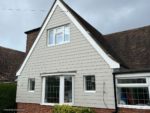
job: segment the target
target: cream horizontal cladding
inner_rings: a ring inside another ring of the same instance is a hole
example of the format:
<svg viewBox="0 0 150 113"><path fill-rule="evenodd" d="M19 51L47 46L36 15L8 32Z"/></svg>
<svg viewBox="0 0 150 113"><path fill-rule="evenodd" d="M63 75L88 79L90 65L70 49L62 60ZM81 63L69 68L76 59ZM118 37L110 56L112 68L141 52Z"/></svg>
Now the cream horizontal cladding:
<svg viewBox="0 0 150 113"><path fill-rule="evenodd" d="M75 76L75 86L74 92L75 90L74 99L74 105L77 106L95 107L100 108L115 108L113 81L112 68L111 70L109 66L104 60L97 52L92 46L71 21L60 8L58 5L52 16L42 35L25 66L20 76L18 76L17 97L16 101L20 103L41 103L42 87L42 79L40 75L42 73L49 73L56 72L61 71L59 72L75 71L77 72ZM58 26L64 25L66 24L70 24L70 43L55 46L49 47L47 45L47 30ZM86 75L95 75L96 79L96 92L94 93L88 93L84 92L84 85L83 76ZM35 92L28 92L28 78L35 78ZM105 82L105 86L104 88L104 84Z"/></svg>

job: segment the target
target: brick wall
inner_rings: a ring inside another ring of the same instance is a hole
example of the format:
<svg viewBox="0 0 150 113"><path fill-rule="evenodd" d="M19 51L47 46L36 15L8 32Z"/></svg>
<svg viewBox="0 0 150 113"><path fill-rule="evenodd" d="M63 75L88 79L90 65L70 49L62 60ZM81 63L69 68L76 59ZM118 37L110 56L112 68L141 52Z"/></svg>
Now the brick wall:
<svg viewBox="0 0 150 113"><path fill-rule="evenodd" d="M52 107L48 106L44 106L37 104L32 104L22 103L18 103L17 105L17 109L19 109L22 111L20 112L16 112L19 113L52 113ZM119 109L118 113L150 113L150 110L146 110L132 109L119 108ZM113 113L116 111L113 109L106 109L92 108L94 109L96 113Z"/></svg>
<svg viewBox="0 0 150 113"><path fill-rule="evenodd" d="M28 53L34 42L40 30L40 28L39 28L29 31L26 32L27 36L26 49L26 53Z"/></svg>
<svg viewBox="0 0 150 113"><path fill-rule="evenodd" d="M52 113L52 107L48 106L45 106L37 104L32 104L22 103L18 103L17 105L17 109L21 110L21 112L16 112L19 113ZM116 110L110 109L102 109L92 108L94 109L96 113L112 113Z"/></svg>
<svg viewBox="0 0 150 113"><path fill-rule="evenodd" d="M148 110L135 109L132 109L120 108L118 113L150 113L150 109Z"/></svg>
<svg viewBox="0 0 150 113"><path fill-rule="evenodd" d="M17 105L17 109L20 110L16 113L52 113L51 110L52 112L52 107L48 106L42 106L38 104L30 104L18 103Z"/></svg>

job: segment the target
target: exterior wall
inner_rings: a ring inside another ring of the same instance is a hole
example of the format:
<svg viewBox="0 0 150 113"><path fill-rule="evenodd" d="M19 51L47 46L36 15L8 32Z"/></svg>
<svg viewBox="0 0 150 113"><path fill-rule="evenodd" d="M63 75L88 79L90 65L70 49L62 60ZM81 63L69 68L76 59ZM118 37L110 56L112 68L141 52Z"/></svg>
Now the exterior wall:
<svg viewBox="0 0 150 113"><path fill-rule="evenodd" d="M16 113L52 113L52 107L48 106L42 106L38 104L28 104L22 103L18 103L17 106L18 112Z"/></svg>
<svg viewBox="0 0 150 113"><path fill-rule="evenodd" d="M138 109L132 109L120 108L118 113L150 113L150 110Z"/></svg>
<svg viewBox="0 0 150 113"><path fill-rule="evenodd" d="M49 106L44 106L37 104L31 104L19 103L17 104L18 112L17 113L52 113L52 110L53 108ZM112 113L116 110L112 109L99 109L93 108L96 113ZM20 112L19 111L20 109Z"/></svg>
<svg viewBox="0 0 150 113"><path fill-rule="evenodd" d="M16 113L52 113L52 110L53 108L49 106L44 106L37 104L32 104L18 103L17 106L18 110L19 110L21 111ZM150 110L135 109L129 109L123 108L119 108L119 109L118 113L150 113ZM97 113L115 113L115 109L105 109L91 108Z"/></svg>
<svg viewBox="0 0 150 113"><path fill-rule="evenodd" d="M40 104L41 102L42 86L42 78L39 73L49 73L61 71L77 71L75 78L75 88L74 105L77 106L95 107L98 108L106 108L106 107L114 109L115 107L114 93L113 80L112 70L109 67L109 66L102 58L86 39L76 27L64 13L58 6L49 22L40 39L34 50L21 74L18 78L17 98L16 101L22 103L35 103ZM67 24L70 23L71 37L71 39L70 43L49 47L47 45L47 29L48 29L62 25ZM83 83L83 75L95 75L96 79L96 92L94 93L86 93L84 92ZM28 83L28 78L35 78L36 82L35 85L35 92L33 93L27 91ZM104 85L105 82L105 87Z"/></svg>

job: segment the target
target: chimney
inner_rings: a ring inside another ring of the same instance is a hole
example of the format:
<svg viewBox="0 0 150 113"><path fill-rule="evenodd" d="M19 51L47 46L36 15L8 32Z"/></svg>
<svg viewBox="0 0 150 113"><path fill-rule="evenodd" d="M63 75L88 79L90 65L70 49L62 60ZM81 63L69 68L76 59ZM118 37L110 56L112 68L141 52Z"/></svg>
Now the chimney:
<svg viewBox="0 0 150 113"><path fill-rule="evenodd" d="M33 29L29 31L25 32L25 34L27 34L26 48L26 53L27 55L30 50L34 42L37 37L38 34L40 30L40 28L35 28L37 29Z"/></svg>

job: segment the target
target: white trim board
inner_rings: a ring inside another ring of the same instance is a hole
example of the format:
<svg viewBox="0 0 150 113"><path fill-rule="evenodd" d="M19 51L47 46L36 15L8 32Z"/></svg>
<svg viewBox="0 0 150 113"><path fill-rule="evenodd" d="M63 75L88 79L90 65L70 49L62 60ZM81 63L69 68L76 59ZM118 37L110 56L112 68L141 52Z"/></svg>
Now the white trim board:
<svg viewBox="0 0 150 113"><path fill-rule="evenodd" d="M128 77L132 78L136 78L145 77L150 77L150 71L149 73L147 72L145 73L134 73L124 74L120 74L116 75L116 78L130 78Z"/></svg>
<svg viewBox="0 0 150 113"><path fill-rule="evenodd" d="M46 20L39 33L36 39L29 52L23 63L21 67L17 73L16 75L20 75L27 62L33 51L41 36L48 23L52 16L57 6L59 6L69 18L75 25L85 37L89 42L102 57L108 64L110 67L111 68L120 68L120 64L108 56L104 51L94 40L83 27L75 18L68 10L67 12L67 8L62 4L60 0L57 0L52 9Z"/></svg>

